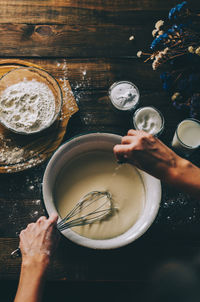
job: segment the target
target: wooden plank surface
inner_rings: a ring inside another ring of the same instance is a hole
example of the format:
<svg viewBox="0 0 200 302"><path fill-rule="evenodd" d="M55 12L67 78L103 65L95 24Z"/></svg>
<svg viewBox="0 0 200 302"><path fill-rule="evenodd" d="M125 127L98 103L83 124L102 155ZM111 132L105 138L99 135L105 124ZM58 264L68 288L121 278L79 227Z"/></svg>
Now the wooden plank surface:
<svg viewBox="0 0 200 302"><path fill-rule="evenodd" d="M26 18L25 14L29 15L29 19L30 23L33 19L33 16L31 15L31 11L35 10L35 14L40 18L43 13L49 18L43 21L49 21L50 17L56 14L58 19L61 14L67 17L66 11L63 12L63 9L75 9L73 8L80 9L91 10L95 13L95 10L104 11L118 12L129 11L140 11L153 10L157 11L168 10L175 5L181 1L173 0L169 1L163 0L123 0L125 1L117 0L114 1L110 0L105 1L103 0L99 0L95 1L91 0L87 1L83 0L44 0L17 0L19 1L11 0L8 1L2 0L0 2L1 7L2 15L4 19L15 16L11 14L9 17L8 13L15 11L19 20ZM199 2L195 0L190 0L189 4L192 9L199 10L200 6ZM41 12L42 7L45 9ZM54 13L55 10L58 13ZM2 23L4 20L2 18Z"/></svg>
<svg viewBox="0 0 200 302"><path fill-rule="evenodd" d="M0 56L13 57L17 54L18 57L41 56L47 57L103 57L136 56L136 52L147 45L146 43L151 41L151 30L148 28L144 29L136 25L113 25L107 24L78 26L74 24L53 25L39 25L10 23L8 24L0 24L0 34L1 38L0 43ZM139 42L138 37L140 37L144 33L149 40ZM129 37L134 34L137 39L133 42L129 41ZM84 39L86 35L88 39Z"/></svg>
<svg viewBox="0 0 200 302"><path fill-rule="evenodd" d="M144 1L98 1L96 2L92 1L77 1L79 2L66 1L0 1L1 8L0 15L0 56L7 56L11 57L15 56L24 57L28 56L71 57L106 57L135 56L139 49L147 48L152 39L151 34L155 23L158 19L158 10L160 19L168 16L168 9L178 1ZM196 1L190 1L191 7L200 10L200 4ZM135 41L128 41L131 35L135 36ZM143 24L149 24L145 27ZM142 40L140 37L146 37Z"/></svg>
<svg viewBox="0 0 200 302"><path fill-rule="evenodd" d="M126 247L115 250L105 251L91 250L77 246L64 239L61 242L51 267L48 272L48 279L51 280L82 281L86 280L101 281L99 280L132 281L136 282L141 281L150 282L151 274L160 264L163 264L171 260L177 259L180 261L193 261L194 263L198 261L199 253L199 242L192 242L186 243L182 241L153 242L149 243L140 239L136 242ZM11 238L0 238L0 250L1 254L0 263L1 268L0 273L0 279L4 279L6 274L7 279L16 279L19 275L20 269L19 269L21 260L19 258L15 259L10 258L10 252L16 248L18 244L18 240Z"/></svg>
<svg viewBox="0 0 200 302"><path fill-rule="evenodd" d="M125 6L123 1L101 1L97 2L91 1L80 1L79 3L72 1L63 1L60 5L52 1L8 1L0 1L1 7L1 23L3 24L14 23L21 24L25 23L32 24L64 24L73 25L77 28L92 25L100 26L100 24L108 24L112 25L116 24L141 24L146 18L157 17L156 12L160 11L161 15L166 14L170 7L169 2L163 0L161 6L154 0L151 6L149 1L146 1L146 5L143 10L139 4L142 1L127 1ZM196 9L200 9L200 5L197 4Z"/></svg>
<svg viewBox="0 0 200 302"><path fill-rule="evenodd" d="M0 57L24 57L31 62L39 65L61 81L69 80L80 110L77 114L70 119L64 141L78 134L89 131L102 131L116 133L123 135L132 127L132 117L116 112L111 105L108 96L108 87L117 80L130 80L138 86L141 94L141 106L153 105L161 110L164 115L166 122L165 131L161 138L165 143L170 144L176 125L184 116L172 107L167 95L163 92L158 72L153 72L151 66L135 58L137 50L147 48L152 39L151 34L154 24L157 20L167 16L168 10L179 1L153 0L106 0L81 0L77 1L67 0L41 0L0 1ZM156 266L171 259L194 260L198 257L199 245L200 210L198 202L169 187L163 186L163 194L161 207L155 223L143 237L134 243L124 248L112 251L96 251L83 248L73 244L64 238L48 275L49 280L116 280L149 281L151 274ZM18 233L29 223L35 221L40 216L46 214L41 195L41 186L45 165L19 174L9 175L0 175L0 279L18 279L20 267L20 259L10 260L10 252L18 246ZM200 12L200 2L196 0L191 0L190 6ZM200 159L198 155L193 160L200 165ZM131 35L135 35L135 40L129 41Z"/></svg>

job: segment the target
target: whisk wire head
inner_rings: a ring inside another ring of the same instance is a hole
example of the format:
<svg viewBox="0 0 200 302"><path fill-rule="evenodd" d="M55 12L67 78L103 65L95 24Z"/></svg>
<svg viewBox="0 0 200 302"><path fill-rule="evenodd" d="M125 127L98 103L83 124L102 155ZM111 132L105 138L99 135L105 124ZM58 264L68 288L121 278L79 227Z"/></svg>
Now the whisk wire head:
<svg viewBox="0 0 200 302"><path fill-rule="evenodd" d="M81 218L74 219L71 221L64 223L61 226L60 224L59 230L63 230L68 228L72 228L72 227L85 225L94 223L95 222L100 220L106 216L110 213L110 209L104 209L106 210L101 210L94 213L90 213L90 214L83 216L79 217ZM91 215L96 215L95 217L87 218Z"/></svg>
<svg viewBox="0 0 200 302"><path fill-rule="evenodd" d="M76 226L91 224L104 218L109 214L111 213L112 207L112 197L109 191L92 191L83 196L73 209L58 223L57 228L62 231L62 230ZM71 220L70 219L77 215L82 211L90 206L96 202L101 200L101 199L105 197L106 198L104 202L96 205L98 206L93 210L81 216ZM107 204L108 208L104 208Z"/></svg>

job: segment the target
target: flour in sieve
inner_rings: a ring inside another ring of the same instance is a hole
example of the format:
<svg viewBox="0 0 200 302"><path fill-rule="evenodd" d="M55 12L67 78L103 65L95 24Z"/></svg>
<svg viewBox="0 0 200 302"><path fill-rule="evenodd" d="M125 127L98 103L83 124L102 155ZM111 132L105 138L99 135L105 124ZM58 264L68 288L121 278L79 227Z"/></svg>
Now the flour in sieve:
<svg viewBox="0 0 200 302"><path fill-rule="evenodd" d="M3 123L8 127L12 128L13 130L25 132L29 133L37 131L43 128L49 124L53 118L55 113L55 98L52 92L46 84L39 82L35 80L29 81L25 80L13 85L12 85L5 89L1 95L0 100L0 118Z"/></svg>

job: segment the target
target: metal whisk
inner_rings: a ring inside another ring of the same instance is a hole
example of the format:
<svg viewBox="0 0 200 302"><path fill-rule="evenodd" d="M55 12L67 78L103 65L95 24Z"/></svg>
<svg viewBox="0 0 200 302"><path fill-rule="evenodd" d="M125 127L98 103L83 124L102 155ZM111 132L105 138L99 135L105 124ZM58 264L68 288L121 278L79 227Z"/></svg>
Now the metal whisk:
<svg viewBox="0 0 200 302"><path fill-rule="evenodd" d="M57 229L60 231L77 226L87 225L101 220L110 214L114 210L111 193L107 191L91 191L82 197L72 210L57 224ZM11 253L11 257L13 258L17 257L21 255L19 247ZM82 211L82 216L78 217L78 216ZM73 217L77 216L76 218Z"/></svg>
<svg viewBox="0 0 200 302"><path fill-rule="evenodd" d="M80 200L70 212L57 224L57 228L61 231L65 230L65 229L94 223L104 218L111 213L112 207L112 197L109 191L91 191L82 197ZM72 219L73 217L77 216L80 212L84 212L82 216Z"/></svg>

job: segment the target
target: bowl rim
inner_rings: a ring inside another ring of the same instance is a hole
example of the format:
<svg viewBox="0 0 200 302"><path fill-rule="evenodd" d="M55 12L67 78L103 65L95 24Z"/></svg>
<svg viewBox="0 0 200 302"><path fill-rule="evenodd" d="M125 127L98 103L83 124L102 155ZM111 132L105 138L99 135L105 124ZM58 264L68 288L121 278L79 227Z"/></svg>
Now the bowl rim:
<svg viewBox="0 0 200 302"><path fill-rule="evenodd" d="M143 235L147 231L154 221L157 215L160 206L161 198L161 182L156 178L150 175L155 182L158 190L157 195L157 201L153 203L149 215L150 219L145 223L143 225L136 234L128 234L133 227L137 224L137 222L128 230L124 233L118 236L113 238L100 240L98 239L93 239L82 236L70 229L61 232L66 238L77 244L88 248L95 249L104 249L102 250L119 248L128 244L134 241ZM118 140L120 143L122 136L116 134L101 132L93 132L86 134L81 134L72 138L60 146L51 158L45 170L43 178L42 187L43 199L47 212L49 215L54 212L58 213L53 202L49 202L50 198L49 199L48 186L49 178L52 172L51 170L62 153L72 144L77 144L81 140L94 138L98 139L102 138L103 139L108 138ZM137 169L140 174L148 174L138 169ZM60 215L58 221L61 221Z"/></svg>
<svg viewBox="0 0 200 302"><path fill-rule="evenodd" d="M13 127L9 127L6 125L4 123L0 117L0 124L1 124L7 129L17 134L28 135L36 134L41 132L45 130L51 126L53 124L60 114L62 109L63 103L63 95L62 90L56 78L47 71L41 68L36 67L32 66L21 66L23 67L18 67L11 70L10 70L1 76L0 81L6 76L8 75L8 74L21 69L32 69L37 71L41 71L47 74L50 78L54 80L58 87L58 89L60 93L60 107L58 111L55 115L53 119L44 127L36 131L29 132L23 131L16 131L18 130L11 128Z"/></svg>

